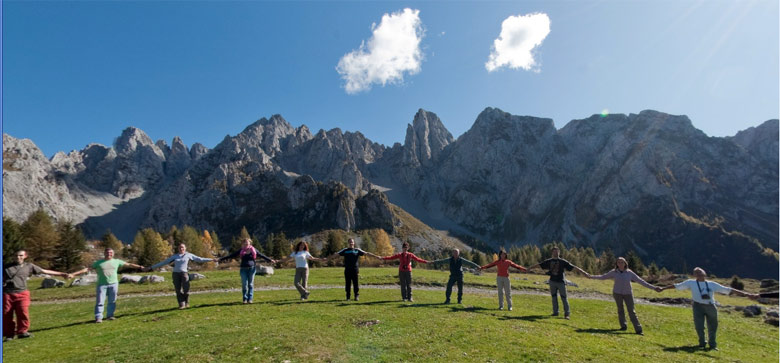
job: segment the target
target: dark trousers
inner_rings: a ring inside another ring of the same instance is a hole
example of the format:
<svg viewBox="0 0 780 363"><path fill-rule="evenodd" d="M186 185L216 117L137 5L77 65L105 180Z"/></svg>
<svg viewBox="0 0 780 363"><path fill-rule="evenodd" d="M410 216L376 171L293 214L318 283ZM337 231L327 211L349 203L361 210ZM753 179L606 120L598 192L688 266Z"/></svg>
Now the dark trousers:
<svg viewBox="0 0 780 363"><path fill-rule="evenodd" d="M634 307L634 302L632 294L621 294L613 293L613 297L616 303L619 322L622 329L627 327L625 315L623 306L625 303L626 310L628 310L629 317L631 321L636 332L638 333L642 332L642 327L637 318Z"/></svg>
<svg viewBox="0 0 780 363"><path fill-rule="evenodd" d="M463 274L455 275L451 274L448 281L446 289L446 300L449 301L451 296L453 285L457 282L458 292L458 300L459 304L462 300L463 280Z"/></svg>
<svg viewBox="0 0 780 363"><path fill-rule="evenodd" d="M717 346L716 338L718 325L718 312L716 306L711 304L701 304L693 301L693 314L694 324L699 340L699 345L704 346L707 342L705 339L705 320L706 322L710 348L716 348Z"/></svg>
<svg viewBox="0 0 780 363"><path fill-rule="evenodd" d="M29 312L30 298L30 294L29 289L20 293L3 293L3 337L13 337L17 334L26 333L30 326ZM16 316L16 323L13 318L15 312Z"/></svg>
<svg viewBox="0 0 780 363"><path fill-rule="evenodd" d="M188 305L190 284L189 280L189 276L188 272L172 272L172 278L178 302L180 307L183 306Z"/></svg>
<svg viewBox="0 0 780 363"><path fill-rule="evenodd" d="M352 284L354 291L354 296L358 298L359 292L359 284L358 280L359 272L357 269L344 269L346 296L348 300L350 297L350 287Z"/></svg>
<svg viewBox="0 0 780 363"><path fill-rule="evenodd" d="M412 275L411 271L399 271L399 278L402 297L403 300L412 300L412 289L411 285L412 279Z"/></svg>

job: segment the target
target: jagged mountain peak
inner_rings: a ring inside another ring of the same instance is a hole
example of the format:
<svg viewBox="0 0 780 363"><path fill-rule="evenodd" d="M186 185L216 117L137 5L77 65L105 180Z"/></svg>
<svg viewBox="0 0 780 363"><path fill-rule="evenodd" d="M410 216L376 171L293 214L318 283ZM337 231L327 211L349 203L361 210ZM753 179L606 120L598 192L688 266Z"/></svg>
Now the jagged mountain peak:
<svg viewBox="0 0 780 363"><path fill-rule="evenodd" d="M125 154L134 152L139 146L156 146L150 137L143 131L135 127L127 127L115 141L114 146L118 154Z"/></svg>

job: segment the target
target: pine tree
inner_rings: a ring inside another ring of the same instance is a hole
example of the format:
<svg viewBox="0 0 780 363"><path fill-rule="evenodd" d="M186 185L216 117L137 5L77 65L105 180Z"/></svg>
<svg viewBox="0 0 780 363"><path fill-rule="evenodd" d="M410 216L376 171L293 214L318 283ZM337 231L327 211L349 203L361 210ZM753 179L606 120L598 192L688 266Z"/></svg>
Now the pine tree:
<svg viewBox="0 0 780 363"><path fill-rule="evenodd" d="M31 214L23 224L21 229L26 243L26 250L29 257L27 261L32 262L43 268L50 268L56 255L56 247L59 240L59 235L54 224L48 214L41 209Z"/></svg>
<svg viewBox="0 0 780 363"><path fill-rule="evenodd" d="M22 231L21 225L11 219L3 217L3 238L2 242L3 248L3 263L6 264L14 263L16 260L15 255L17 251L25 249L25 240Z"/></svg>
<svg viewBox="0 0 780 363"><path fill-rule="evenodd" d="M730 287L731 287L738 290L743 290L744 288L744 284L739 278L737 275L734 275L730 283Z"/></svg>
<svg viewBox="0 0 780 363"><path fill-rule="evenodd" d="M472 262L473 262L481 266L487 264L485 255L480 252L475 252L473 258Z"/></svg>
<svg viewBox="0 0 780 363"><path fill-rule="evenodd" d="M329 256L339 251L345 247L346 243L346 237L343 231L337 230L329 231L325 245L321 252L323 257Z"/></svg>
<svg viewBox="0 0 780 363"><path fill-rule="evenodd" d="M284 232L274 235L273 244L271 252L274 259L280 259L288 256L291 252L290 244Z"/></svg>
<svg viewBox="0 0 780 363"><path fill-rule="evenodd" d="M365 251L375 253L376 251L376 244L368 231L363 231L360 238L361 240L360 248Z"/></svg>
<svg viewBox="0 0 780 363"><path fill-rule="evenodd" d="M637 275L641 276L645 275L645 268L640 258L633 250L629 250L625 257L631 270L633 270Z"/></svg>
<svg viewBox="0 0 780 363"><path fill-rule="evenodd" d="M53 267L62 271L70 271L75 267L81 266L82 259L81 258L82 253L87 250L85 238L80 229L74 227L72 223L68 222L60 223L59 230L59 239L54 260Z"/></svg>
<svg viewBox="0 0 780 363"><path fill-rule="evenodd" d="M609 248L602 252L599 258L599 272L604 273L615 268L616 258L611 249Z"/></svg>
<svg viewBox="0 0 780 363"><path fill-rule="evenodd" d="M146 228L137 233L133 243L133 251L139 265L146 266L150 266L163 260L172 254L172 247L167 241L163 240L161 234L150 228Z"/></svg>
<svg viewBox="0 0 780 363"><path fill-rule="evenodd" d="M212 230L212 231L209 232L211 239L213 242L213 244L217 250L218 251L224 249L225 246L222 244L216 232Z"/></svg>
<svg viewBox="0 0 780 363"><path fill-rule="evenodd" d="M656 278L658 277L659 271L658 267L655 262L652 262L648 268L648 275L652 277Z"/></svg>

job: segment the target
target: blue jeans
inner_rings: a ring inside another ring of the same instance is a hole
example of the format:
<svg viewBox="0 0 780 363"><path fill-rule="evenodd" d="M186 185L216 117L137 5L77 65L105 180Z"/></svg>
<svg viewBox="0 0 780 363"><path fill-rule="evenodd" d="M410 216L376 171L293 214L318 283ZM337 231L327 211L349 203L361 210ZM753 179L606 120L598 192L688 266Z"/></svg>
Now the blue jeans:
<svg viewBox="0 0 780 363"><path fill-rule="evenodd" d="M570 315L570 309L567 297L566 285L565 282L561 282L549 281L550 292L552 297L553 313L557 315L559 311L558 305L557 296L560 293L562 304L563 302L564 313L565 317Z"/></svg>
<svg viewBox="0 0 780 363"><path fill-rule="evenodd" d="M118 282L113 284L103 285L97 285L96 290L96 295L95 316L96 320L102 320L105 301L108 299L106 317L113 317L116 305L116 301L118 292Z"/></svg>
<svg viewBox="0 0 780 363"><path fill-rule="evenodd" d="M256 271L256 267L245 267L240 269L240 274L242 282L242 288L243 300L247 301L251 301L253 298L253 290L254 288L253 283Z"/></svg>

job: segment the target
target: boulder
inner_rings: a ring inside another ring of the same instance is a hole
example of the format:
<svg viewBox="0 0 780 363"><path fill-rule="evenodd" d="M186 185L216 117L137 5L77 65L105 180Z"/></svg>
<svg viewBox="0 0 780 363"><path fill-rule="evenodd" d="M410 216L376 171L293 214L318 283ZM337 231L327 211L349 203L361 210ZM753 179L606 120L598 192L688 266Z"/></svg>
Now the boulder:
<svg viewBox="0 0 780 363"><path fill-rule="evenodd" d="M746 317L751 317L761 315L761 307L757 305L751 305L744 308L743 313Z"/></svg>
<svg viewBox="0 0 780 363"><path fill-rule="evenodd" d="M143 277L139 275L129 275L123 274L120 279L120 283L139 283Z"/></svg>
<svg viewBox="0 0 780 363"><path fill-rule="evenodd" d="M189 273L189 280L192 281L196 280L205 279L206 277L205 275L198 273Z"/></svg>
<svg viewBox="0 0 780 363"><path fill-rule="evenodd" d="M74 286L86 286L97 283L97 275L95 274L87 274L73 280L69 286L71 287Z"/></svg>
<svg viewBox="0 0 780 363"><path fill-rule="evenodd" d="M274 268L269 266L259 266L256 270L256 275L266 276L267 275L273 275L274 273Z"/></svg>
<svg viewBox="0 0 780 363"><path fill-rule="evenodd" d="M46 278L42 281L41 286L41 288L45 288L62 287L65 285L65 282L57 279L51 278Z"/></svg>
<svg viewBox="0 0 780 363"><path fill-rule="evenodd" d="M164 282L165 278L161 276L153 275L147 275L142 277L139 281L139 283L157 283Z"/></svg>
<svg viewBox="0 0 780 363"><path fill-rule="evenodd" d="M760 288L769 288L773 287L778 286L778 281L773 279L765 279L761 280Z"/></svg>
<svg viewBox="0 0 780 363"><path fill-rule="evenodd" d="M764 321L766 323L777 327L778 326L780 325L780 320L779 322L778 318L770 317L766 317Z"/></svg>
<svg viewBox="0 0 780 363"><path fill-rule="evenodd" d="M778 316L778 311L770 310L771 311L767 311L766 315L769 317L778 318L780 318L780 316Z"/></svg>

